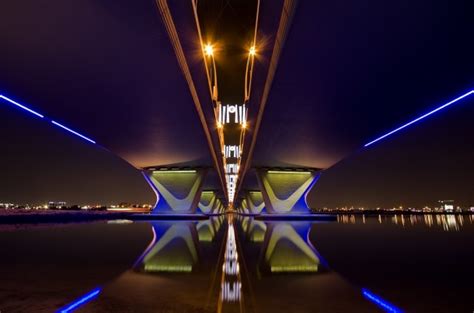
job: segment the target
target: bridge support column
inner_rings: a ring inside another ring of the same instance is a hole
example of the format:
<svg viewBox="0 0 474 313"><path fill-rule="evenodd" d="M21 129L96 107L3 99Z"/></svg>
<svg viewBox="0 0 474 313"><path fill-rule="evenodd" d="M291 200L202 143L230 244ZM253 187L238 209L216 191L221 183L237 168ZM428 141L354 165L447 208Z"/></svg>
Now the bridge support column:
<svg viewBox="0 0 474 313"><path fill-rule="evenodd" d="M220 198L216 196L216 199L214 205L212 209L212 214L220 214L224 213L224 206L221 199Z"/></svg>
<svg viewBox="0 0 474 313"><path fill-rule="evenodd" d="M203 190L201 194L200 201L199 199L198 207L201 212L205 214L212 214L216 204L217 198L216 192L215 191Z"/></svg>
<svg viewBox="0 0 474 313"><path fill-rule="evenodd" d="M248 206L247 199L245 198L244 197L241 201L240 205L241 213L245 214L249 214L250 212Z"/></svg>
<svg viewBox="0 0 474 313"><path fill-rule="evenodd" d="M248 207L250 214L261 214L265 207L265 204L262 192L260 191L247 191L245 195L245 197L247 201Z"/></svg>
<svg viewBox="0 0 474 313"><path fill-rule="evenodd" d="M196 213L204 179L208 169L178 170L162 170L144 171L143 174L157 195L157 202L152 212L156 214L191 214Z"/></svg>
<svg viewBox="0 0 474 313"><path fill-rule="evenodd" d="M311 213L306 202L306 196L317 181L320 175L319 172L309 170L305 171L274 170L260 169L257 172L257 179L261 189L267 213L270 214L298 214Z"/></svg>

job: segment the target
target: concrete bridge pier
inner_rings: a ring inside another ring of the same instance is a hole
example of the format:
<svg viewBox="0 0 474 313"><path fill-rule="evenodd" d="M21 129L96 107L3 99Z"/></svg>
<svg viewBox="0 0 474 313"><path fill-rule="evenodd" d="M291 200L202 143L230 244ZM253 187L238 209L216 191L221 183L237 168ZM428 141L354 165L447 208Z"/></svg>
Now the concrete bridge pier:
<svg viewBox="0 0 474 313"><path fill-rule="evenodd" d="M212 214L217 204L217 195L215 191L213 190L203 190L198 204L198 207L201 212L205 214Z"/></svg>
<svg viewBox="0 0 474 313"><path fill-rule="evenodd" d="M216 215L224 213L224 207L223 203L216 190L203 190L198 204L198 208L201 213L208 215Z"/></svg>
<svg viewBox="0 0 474 313"><path fill-rule="evenodd" d="M214 206L212 210L212 215L221 214L225 213L225 207L223 202L221 198L217 197L216 196L216 200Z"/></svg>
<svg viewBox="0 0 474 313"><path fill-rule="evenodd" d="M190 169L175 169L161 168L159 169L147 169L142 172L144 176L154 191L157 197L157 202L152 212L154 214L195 214L197 210L201 194L203 183L208 170L204 168ZM203 207L206 211L207 207Z"/></svg>
<svg viewBox="0 0 474 313"><path fill-rule="evenodd" d="M246 201L248 205L248 207L250 214L255 214L255 215L263 213L265 208L265 204L262 192L261 191L253 190L248 190L250 191L246 191L245 196Z"/></svg>
<svg viewBox="0 0 474 313"><path fill-rule="evenodd" d="M248 206L247 199L245 198L243 198L240 203L239 209L240 207L240 212L243 214L250 214L250 212Z"/></svg>
<svg viewBox="0 0 474 313"><path fill-rule="evenodd" d="M306 197L319 178L320 174L320 170L306 169L257 169L257 180L261 190L267 214L306 214L310 213L310 209L307 204Z"/></svg>

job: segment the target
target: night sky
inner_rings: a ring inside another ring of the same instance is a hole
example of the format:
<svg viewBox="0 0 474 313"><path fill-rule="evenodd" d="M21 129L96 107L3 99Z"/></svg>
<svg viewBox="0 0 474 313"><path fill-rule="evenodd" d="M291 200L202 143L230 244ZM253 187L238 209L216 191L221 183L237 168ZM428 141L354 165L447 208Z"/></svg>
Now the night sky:
<svg viewBox="0 0 474 313"><path fill-rule="evenodd" d="M308 198L311 207L360 206L434 206L439 199L451 199L462 205L474 205L474 126L474 96L432 116L369 148L357 150L359 140L367 142L474 88L473 40L465 40L472 37L473 20L465 1L456 1L447 9L445 1L434 1L428 7L421 1L412 7L410 0L384 4L375 1L362 8L354 3L339 15L341 2L318 4L318 10L312 10L313 2L302 2L295 20L288 44L282 55L274 85L257 142L256 159L269 160L279 153L289 160L302 160L300 165L317 164L326 156L332 160L351 148L353 153L326 171ZM153 1L144 1L130 9L126 0L110 3L74 2L74 10L59 2L47 6L25 0L5 7L7 14L0 24L0 41L9 47L0 46L0 93L11 96L84 131L137 166L155 166L176 160L211 163L203 133L191 99ZM0 102L0 172L0 202L39 204L48 201L66 201L70 204L133 202L154 204L155 196L137 169L109 151L79 139L5 102ZM308 49L299 50L299 45L307 36L308 23L317 29L309 32ZM319 14L317 20L327 27L316 27L310 11ZM302 148L292 158L288 143ZM288 128L272 125L273 121L289 124ZM14 16L19 14L26 14L21 23ZM271 151L279 144L284 151ZM81 29L82 20L89 20ZM191 67L202 66L196 61ZM296 76L303 81L295 83Z"/></svg>
<svg viewBox="0 0 474 313"><path fill-rule="evenodd" d="M412 206L435 205L439 199L452 199L463 205L474 205L474 186L473 182L474 166L474 146L472 142L474 131L472 124L474 117L474 99L453 106L371 147L358 151L325 172L308 198L311 207L354 205L359 206L390 206L397 205ZM0 168L3 178L0 182L0 201L20 203L43 203L49 200L62 200L71 204L132 202L137 203L154 203L154 195L138 171L124 161L107 151L90 144L53 127L15 108L2 105L0 109L2 120L0 132L1 155Z"/></svg>
<svg viewBox="0 0 474 313"><path fill-rule="evenodd" d="M355 152L342 161L323 173L320 180L308 198L312 207L363 206L367 207L402 206L436 206L438 200L455 200L456 204L466 206L474 205L474 147L473 143L474 129L472 122L474 118L474 97L441 111L373 145Z"/></svg>
<svg viewBox="0 0 474 313"><path fill-rule="evenodd" d="M66 201L70 204L77 204L100 203L109 204L121 202L144 203L154 203L155 195L144 180L140 172L124 161L113 154L95 145L89 143L67 133L12 106L0 105L1 122L0 131L0 141L2 148L2 152L0 156L0 166L2 177L0 184L0 202L5 202L39 204L49 201Z"/></svg>

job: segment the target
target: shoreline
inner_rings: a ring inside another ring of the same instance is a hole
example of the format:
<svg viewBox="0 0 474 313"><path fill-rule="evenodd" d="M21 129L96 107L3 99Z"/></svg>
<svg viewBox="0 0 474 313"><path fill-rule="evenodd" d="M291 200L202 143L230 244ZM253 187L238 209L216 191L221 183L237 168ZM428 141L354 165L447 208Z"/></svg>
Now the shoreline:
<svg viewBox="0 0 474 313"><path fill-rule="evenodd" d="M28 224L51 223L67 223L82 222L117 219L126 219L133 213L125 212L89 211L88 212L74 211L25 211L11 212L14 210L4 211L0 211L0 224Z"/></svg>
<svg viewBox="0 0 474 313"><path fill-rule="evenodd" d="M180 220L185 219L192 220L207 219L209 216L201 214L192 215L188 214L184 215L161 215L139 212L89 211L57 210L37 210L33 211L29 210L0 210L0 224L34 224L57 223L71 223L114 220L125 219L137 221L154 220ZM397 211L330 211L318 212L312 211L311 213L300 216L296 215L287 216L283 215L266 215L260 216L256 214L253 218L273 220L271 219L282 220L289 219L310 220L315 219L319 216L325 216L329 219L338 215L377 216L381 215L385 216L404 215L474 215L474 212L419 212Z"/></svg>

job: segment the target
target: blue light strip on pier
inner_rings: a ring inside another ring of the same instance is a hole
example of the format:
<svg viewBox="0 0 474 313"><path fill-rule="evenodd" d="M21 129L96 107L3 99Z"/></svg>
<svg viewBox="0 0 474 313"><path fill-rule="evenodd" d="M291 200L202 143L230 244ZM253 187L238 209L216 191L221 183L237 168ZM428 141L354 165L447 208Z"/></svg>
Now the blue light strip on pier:
<svg viewBox="0 0 474 313"><path fill-rule="evenodd" d="M391 304L387 302L383 299L377 296L370 292L366 289L362 289L362 294L368 299L383 309L384 311L394 313L402 313L402 311Z"/></svg>
<svg viewBox="0 0 474 313"><path fill-rule="evenodd" d="M5 100L17 106L18 107L22 108L22 109L27 111L41 118L43 118L45 117L41 114L19 103L3 95L0 95L0 98Z"/></svg>
<svg viewBox="0 0 474 313"><path fill-rule="evenodd" d="M96 288L82 297L69 304L62 308L57 311L57 313L65 313L72 312L82 305L87 303L94 299L98 296L101 291L101 289L100 288Z"/></svg>
<svg viewBox="0 0 474 313"><path fill-rule="evenodd" d="M159 192L157 188L153 182L152 181L150 177L143 171L142 170L142 174L147 182L148 183L155 194L156 198L156 201L154 206L152 210L152 211L157 207L160 200L160 197Z"/></svg>
<svg viewBox="0 0 474 313"><path fill-rule="evenodd" d="M364 145L364 147L367 147L393 134L419 121L445 108L473 94L474 94L474 90L472 90L468 92L449 102L423 115L397 128L382 136L381 136L374 140Z"/></svg>
<svg viewBox="0 0 474 313"><path fill-rule="evenodd" d="M96 144L97 143L93 140L71 129L53 120L50 122L57 126L66 130L71 133L84 139L92 143Z"/></svg>

